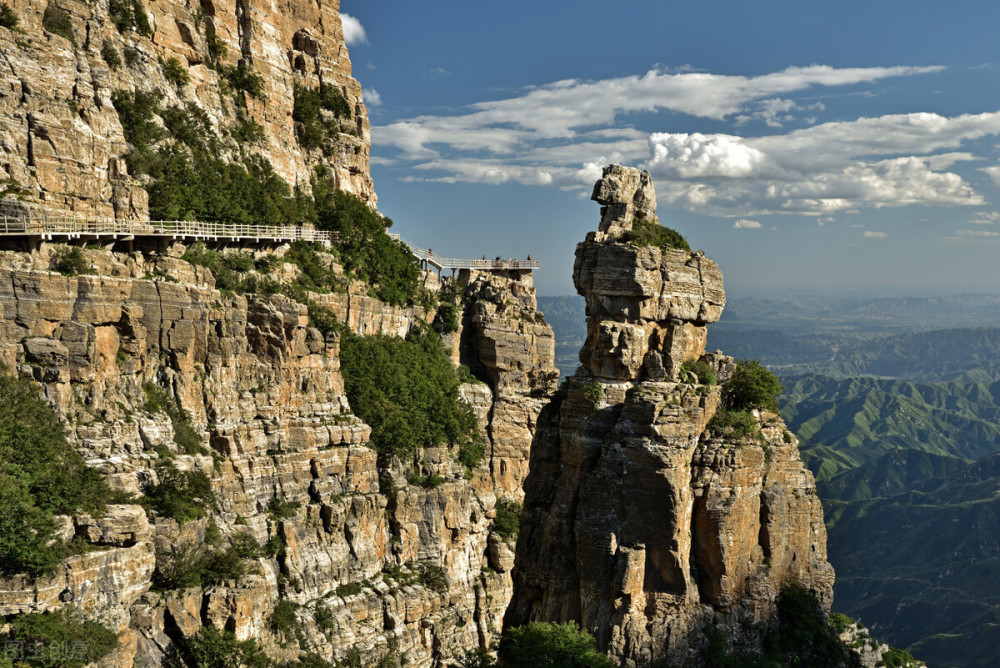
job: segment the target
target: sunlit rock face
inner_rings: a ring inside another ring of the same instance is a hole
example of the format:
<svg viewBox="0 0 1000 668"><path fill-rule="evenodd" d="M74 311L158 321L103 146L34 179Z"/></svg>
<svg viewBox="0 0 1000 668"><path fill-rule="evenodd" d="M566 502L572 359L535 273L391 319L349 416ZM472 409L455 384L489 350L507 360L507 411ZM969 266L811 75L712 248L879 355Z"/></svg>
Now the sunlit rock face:
<svg viewBox="0 0 1000 668"><path fill-rule="evenodd" d="M163 107L191 105L206 114L222 142L220 156L239 161L241 152L266 159L290 186L308 187L316 165L326 166L337 187L373 203L377 200L369 171L370 127L360 85L353 77L339 14L339 0L270 3L257 0L205 0L201 3L164 0L144 4L151 32L147 37L134 30L118 31L105 3L91 4L74 0L58 3L68 13L74 42L42 28L47 1L10 2L19 20L17 31L0 28L3 65L0 84L0 193L17 197L28 206L53 214L140 219L148 216L147 193L129 173L123 159L129 151L111 96L115 90L160 91ZM326 152L301 148L292 117L295 84L318 88L321 82L342 93L350 113L339 120L339 131ZM224 73L240 64L261 76L262 96L234 89ZM229 135L251 120L263 129L263 139L238 145ZM180 87L165 75L165 63L175 58L190 78ZM120 63L112 68L101 53L117 53Z"/></svg>
<svg viewBox="0 0 1000 668"><path fill-rule="evenodd" d="M529 473L525 483L525 509L516 551L514 597L505 620L508 625L534 620L579 622L615 660L631 666L662 659L679 660L689 653L689 638L708 620L766 619L773 614L780 587L791 580L805 584L828 607L832 598L833 570L826 560L826 533L812 475L800 462L795 440L775 413L757 413L763 439L731 441L711 437L705 426L720 407L720 386L697 385L680 373L684 361L703 359L724 382L732 372L733 360L719 353L705 354L706 326L718 320L725 302L721 271L700 252L634 247L618 239L639 218L655 222L655 196L648 173L611 165L594 188L594 199L603 205L600 228L578 246L573 281L587 302L588 338L580 354L582 366L568 382L565 393L542 411L532 446Z"/></svg>

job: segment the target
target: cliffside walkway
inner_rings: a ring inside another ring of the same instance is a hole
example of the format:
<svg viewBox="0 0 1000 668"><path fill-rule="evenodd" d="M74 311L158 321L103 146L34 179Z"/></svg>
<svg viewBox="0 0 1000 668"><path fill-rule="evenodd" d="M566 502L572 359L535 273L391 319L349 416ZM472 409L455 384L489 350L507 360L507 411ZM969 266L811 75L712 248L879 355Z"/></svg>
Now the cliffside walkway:
<svg viewBox="0 0 1000 668"><path fill-rule="evenodd" d="M39 240L132 241L142 237L177 240L197 240L230 243L290 242L301 240L336 246L338 240L337 233L292 225L270 226L221 223L197 221L128 221L104 218L91 219L46 217L30 219L4 216L0 220L0 237L34 238ZM483 271L497 271L515 269L539 269L540 261L523 259L463 259L439 257L429 249L423 249L403 239L397 234L389 234L390 237L403 243L425 268L433 267L439 272L444 269L473 269Z"/></svg>

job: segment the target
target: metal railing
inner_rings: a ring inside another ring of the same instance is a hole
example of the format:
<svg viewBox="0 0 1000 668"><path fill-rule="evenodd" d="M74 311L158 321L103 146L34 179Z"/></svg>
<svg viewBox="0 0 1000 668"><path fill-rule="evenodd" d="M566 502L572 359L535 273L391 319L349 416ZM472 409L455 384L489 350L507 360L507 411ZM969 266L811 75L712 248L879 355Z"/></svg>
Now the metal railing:
<svg viewBox="0 0 1000 668"><path fill-rule="evenodd" d="M293 225L256 225L193 221L131 221L106 218L85 219L81 218L44 216L32 219L2 215L0 219L0 236L32 235L50 239L55 236L65 236L71 238L94 235L148 236L177 238L292 241L299 240L335 244L339 241L338 233ZM417 259L441 269L475 269L484 271L510 269L537 269L540 265L539 260L523 259L468 259L446 258L433 254L432 250L419 247L401 238L399 234L389 233L390 237L404 244Z"/></svg>
<svg viewBox="0 0 1000 668"><path fill-rule="evenodd" d="M105 218L90 219L45 217L31 220L3 216L0 226L0 234L7 235L29 234L47 236L76 236L100 234L183 237L216 239L221 238L243 239L298 240L331 242L331 234L325 231L291 225L274 226L192 221L128 221Z"/></svg>
<svg viewBox="0 0 1000 668"><path fill-rule="evenodd" d="M470 269L487 270L510 269L534 269L539 268L540 264L539 260L521 259L503 259L499 258L493 259L468 259L446 258L433 254L432 250L419 247L401 238L399 234L389 233L390 237L403 243L410 251L416 257L420 260L428 262L439 268L446 269Z"/></svg>

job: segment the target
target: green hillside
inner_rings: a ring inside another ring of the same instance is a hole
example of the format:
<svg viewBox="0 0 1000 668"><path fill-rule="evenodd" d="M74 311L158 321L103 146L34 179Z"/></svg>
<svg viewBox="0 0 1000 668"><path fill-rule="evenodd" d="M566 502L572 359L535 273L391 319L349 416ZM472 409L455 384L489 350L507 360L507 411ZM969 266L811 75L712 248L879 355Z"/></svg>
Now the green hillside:
<svg viewBox="0 0 1000 668"><path fill-rule="evenodd" d="M977 327L882 335L867 338L854 334L811 334L795 336L768 330L710 329L708 345L710 349L719 348L736 358L757 357L770 367L784 374L815 373L842 378L866 375L926 381L941 381L986 382L1000 380L1000 328Z"/></svg>
<svg viewBox="0 0 1000 668"><path fill-rule="evenodd" d="M803 458L816 474L827 521L829 557L837 572L834 609L861 619L878 637L909 650L932 666L993 666L1000 662L1000 649L983 639L995 636L1000 621L1000 469L1000 383L922 383L870 378L837 379L816 375L785 377L782 415L799 438Z"/></svg>

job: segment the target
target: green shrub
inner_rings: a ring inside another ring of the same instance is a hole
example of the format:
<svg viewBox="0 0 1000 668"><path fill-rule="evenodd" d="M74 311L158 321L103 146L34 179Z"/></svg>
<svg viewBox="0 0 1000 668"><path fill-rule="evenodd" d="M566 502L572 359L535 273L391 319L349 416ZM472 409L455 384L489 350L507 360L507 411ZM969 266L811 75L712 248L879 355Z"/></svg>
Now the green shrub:
<svg viewBox="0 0 1000 668"><path fill-rule="evenodd" d="M165 664L174 668L181 668L185 666L196 666L200 668L273 668L273 663L264 652L259 642L253 638L241 641L229 630L220 630L210 626L201 628L196 635L185 638L177 649L178 656L170 657Z"/></svg>
<svg viewBox="0 0 1000 668"><path fill-rule="evenodd" d="M471 438L460 443L457 460L470 472L478 466L483 460L485 456L485 449L481 441L476 438Z"/></svg>
<svg viewBox="0 0 1000 668"><path fill-rule="evenodd" d="M423 586L438 593L444 593L448 591L449 587L447 575L444 569L440 566L436 564L426 563L419 564L419 571L420 581Z"/></svg>
<svg viewBox="0 0 1000 668"><path fill-rule="evenodd" d="M248 572L247 559L257 559L264 555L264 549L246 532L234 537L233 544L225 548L182 544L173 546L170 552L158 552L156 556L156 569L153 579L156 589L163 591L197 587L213 586L233 581L239 583Z"/></svg>
<svg viewBox="0 0 1000 668"><path fill-rule="evenodd" d="M298 623L297 618L297 612L300 606L293 602L286 600L280 600L275 606L270 619L270 626L273 632L287 639L294 636L294 631Z"/></svg>
<svg viewBox="0 0 1000 668"><path fill-rule="evenodd" d="M788 659L798 659L798 665L819 666L860 665L857 656L848 651L835 632L827 622L815 596L799 583L790 583L783 588L777 599L778 620L777 639L771 643L771 648L776 648L783 658L782 665L788 665Z"/></svg>
<svg viewBox="0 0 1000 668"><path fill-rule="evenodd" d="M840 613L832 613L829 618L830 625L838 634L844 632L851 627L855 620L844 614Z"/></svg>
<svg viewBox="0 0 1000 668"><path fill-rule="evenodd" d="M146 12L137 0L109 0L109 17L120 33L124 33L133 30L143 36L148 37L152 35L152 30Z"/></svg>
<svg viewBox="0 0 1000 668"><path fill-rule="evenodd" d="M477 421L470 407L460 399L458 381L448 355L438 337L431 332L414 330L407 339L379 335L360 337L346 333L341 340L341 366L347 397L356 414L372 427L371 445L384 455L398 455L404 459L423 447L478 439Z"/></svg>
<svg viewBox="0 0 1000 668"><path fill-rule="evenodd" d="M328 140L339 133L340 127L336 119L351 116L350 106L335 87L323 83L318 90L296 83L293 92L293 119L296 124L296 132L300 145L307 149L321 148L325 153L329 153Z"/></svg>
<svg viewBox="0 0 1000 668"><path fill-rule="evenodd" d="M352 582L340 585L336 588L336 594L342 598L359 594L363 589L361 582ZM329 614L329 608L325 609ZM332 613L331 615L331 622L332 620Z"/></svg>
<svg viewBox="0 0 1000 668"><path fill-rule="evenodd" d="M376 212L365 202L350 193L332 189L329 180L314 177L312 184L315 200L317 227L337 233L339 238L336 248L345 269L374 287L373 295L386 302L398 305L413 304L421 297L420 272L417 261L403 244L390 238L385 230L392 222Z"/></svg>
<svg viewBox="0 0 1000 668"><path fill-rule="evenodd" d="M777 412L778 408L777 398L785 388L781 385L776 376L765 367L756 359L751 359L738 362L735 370L723 389L723 399L727 407L734 410L762 409Z"/></svg>
<svg viewBox="0 0 1000 668"><path fill-rule="evenodd" d="M459 308L455 304L449 303L442 303L439 307L435 316L433 325L435 330L442 333L448 333L457 332L459 328L459 323L458 318Z"/></svg>
<svg viewBox="0 0 1000 668"><path fill-rule="evenodd" d="M70 514L80 509L98 516L114 495L97 472L86 466L82 457L67 441L62 421L44 400L29 379L0 375L0 394L4 399L0 404L0 574L7 576L22 573L35 577L52 572L63 556L63 545L52 542L55 514Z"/></svg>
<svg viewBox="0 0 1000 668"><path fill-rule="evenodd" d="M340 286L341 278L329 267L327 262L320 256L320 249L317 244L300 240L292 243L289 249L282 258L282 261L292 264L299 269L298 283L306 290L318 293L327 293Z"/></svg>
<svg viewBox="0 0 1000 668"><path fill-rule="evenodd" d="M287 519L295 516L301 505L299 502L282 500L277 497L273 497L269 500L267 511L270 517L275 520Z"/></svg>
<svg viewBox="0 0 1000 668"><path fill-rule="evenodd" d="M65 38L76 48L76 42L73 30L71 18L66 10L50 2L46 7L43 14L42 26L47 31Z"/></svg>
<svg viewBox="0 0 1000 668"><path fill-rule="evenodd" d="M514 628L504 628L498 650L499 665L504 668L538 668L542 666L557 666L569 668L613 668L614 664L605 656L598 651L593 637L573 622L562 624L532 622L526 625Z"/></svg>
<svg viewBox="0 0 1000 668"><path fill-rule="evenodd" d="M629 243L637 247L653 246L664 250L671 249L678 249L690 251L688 243L679 233L670 228L664 227L656 223L640 219L636 219L631 230L625 232L620 236L621 241Z"/></svg>
<svg viewBox="0 0 1000 668"><path fill-rule="evenodd" d="M226 55L228 50L225 44L218 36L213 22L207 22L205 30L205 38L208 51L208 57L206 64L209 68L214 69L216 65Z"/></svg>
<svg viewBox="0 0 1000 668"><path fill-rule="evenodd" d="M522 505L518 502L502 499L496 503L496 513L493 523L492 529L506 539L512 539L516 538L519 530L519 522L522 509Z"/></svg>
<svg viewBox="0 0 1000 668"><path fill-rule="evenodd" d="M603 399L604 395L603 387L600 382L595 380L583 387L581 393L583 398L591 402L594 406L596 408Z"/></svg>
<svg viewBox="0 0 1000 668"><path fill-rule="evenodd" d="M701 360L688 360L682 364L680 370L682 381L686 382L685 377L690 373L695 375L698 383L702 385L713 386L717 384L717 378L714 370L712 366L706 362Z"/></svg>
<svg viewBox="0 0 1000 668"><path fill-rule="evenodd" d="M896 648L891 648L883 654L881 660L881 665L887 668L904 668L917 665L916 659L907 651Z"/></svg>
<svg viewBox="0 0 1000 668"><path fill-rule="evenodd" d="M456 374L461 384L462 383L484 384L484 382L473 374L469 366L461 363L456 369Z"/></svg>
<svg viewBox="0 0 1000 668"><path fill-rule="evenodd" d="M757 439L761 437L760 426L752 414L747 411L743 411L719 408L706 427L716 438L730 438L735 439L752 438Z"/></svg>
<svg viewBox="0 0 1000 668"><path fill-rule="evenodd" d="M263 126L253 120L243 120L230 130L230 136L240 144L262 144L265 139L265 134Z"/></svg>
<svg viewBox="0 0 1000 668"><path fill-rule="evenodd" d="M324 635L328 635L336 629L336 624L334 615L328 606L321 602L317 602L314 608L313 617L316 625ZM339 593L339 586L338 589L338 595L344 596Z"/></svg>
<svg viewBox="0 0 1000 668"><path fill-rule="evenodd" d="M118 647L118 638L116 633L95 622L78 620L66 612L48 612L39 614L22 614L8 618L10 626L2 642L10 651L20 646L25 656L32 657L24 662L16 662L15 666L37 666L47 668L79 668L97 662Z"/></svg>
<svg viewBox="0 0 1000 668"><path fill-rule="evenodd" d="M166 79L178 87L182 87L188 84L190 80L187 68L175 57L170 57L163 65L163 73Z"/></svg>
<svg viewBox="0 0 1000 668"><path fill-rule="evenodd" d="M133 67L139 62L140 52L135 47L127 46L123 50L123 58L127 67Z"/></svg>
<svg viewBox="0 0 1000 668"><path fill-rule="evenodd" d="M0 3L0 26L13 30L17 28L19 21L18 17L11 6L6 2Z"/></svg>
<svg viewBox="0 0 1000 668"><path fill-rule="evenodd" d="M105 39L102 43L101 52L101 57L108 65L112 70L116 70L122 65L122 59L114 45L110 40Z"/></svg>
<svg viewBox="0 0 1000 668"><path fill-rule="evenodd" d="M205 454L206 450L202 445L200 436L191 423L190 415L179 407L173 399L167 394L166 390L152 382L145 382L142 387L146 398L144 408L147 412L154 413L161 412L167 414L172 423L174 443L187 455Z"/></svg>
<svg viewBox="0 0 1000 668"><path fill-rule="evenodd" d="M90 266L82 249L77 246L62 246L54 251L51 258L51 268L60 273L67 276L75 276L95 273Z"/></svg>
<svg viewBox="0 0 1000 668"><path fill-rule="evenodd" d="M215 507L215 497L209 478L201 471L180 471L171 463L167 462L157 467L158 483L147 488L144 503L162 515L175 518L180 523L206 516L208 509Z"/></svg>
<svg viewBox="0 0 1000 668"><path fill-rule="evenodd" d="M237 66L223 68L223 74L232 89L244 92L254 99L264 99L264 88L263 77L257 72L247 65L242 59Z"/></svg>
<svg viewBox="0 0 1000 668"><path fill-rule="evenodd" d="M421 475L415 472L410 472L407 477L407 481L411 484L419 486L428 489L435 489L444 484L446 480L443 476L436 474Z"/></svg>

